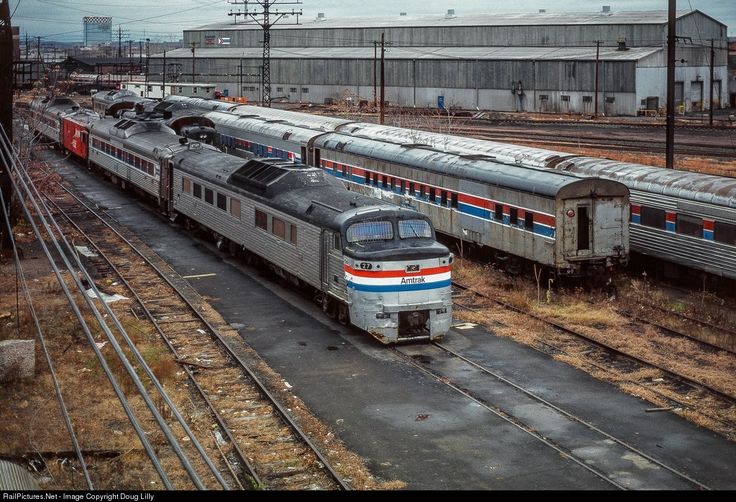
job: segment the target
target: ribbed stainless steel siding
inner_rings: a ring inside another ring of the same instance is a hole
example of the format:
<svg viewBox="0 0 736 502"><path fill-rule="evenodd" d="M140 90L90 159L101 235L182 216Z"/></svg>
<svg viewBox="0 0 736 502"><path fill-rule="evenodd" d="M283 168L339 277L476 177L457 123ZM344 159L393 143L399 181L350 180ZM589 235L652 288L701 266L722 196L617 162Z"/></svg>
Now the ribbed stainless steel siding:
<svg viewBox="0 0 736 502"><path fill-rule="evenodd" d="M21 490L40 490L40 486L33 476L24 468L17 464L2 460L0 460L0 490L4 491Z"/></svg>
<svg viewBox="0 0 736 502"><path fill-rule="evenodd" d="M321 289L320 274L320 229L282 213L270 207L261 205L186 173L186 177L202 185L204 195L204 187L241 201L241 220L234 218L229 213L181 191L182 183L182 172L174 169L174 209L187 216L248 249L301 279L312 286ZM297 226L297 247L293 246L287 242L255 226L255 212L256 208L282 219L286 222ZM339 274L344 275L341 267Z"/></svg>
<svg viewBox="0 0 736 502"><path fill-rule="evenodd" d="M128 181L155 197L159 197L160 180L143 174L143 173L118 161L114 160L105 154L100 153L95 150L90 149L90 160L104 169L120 178Z"/></svg>

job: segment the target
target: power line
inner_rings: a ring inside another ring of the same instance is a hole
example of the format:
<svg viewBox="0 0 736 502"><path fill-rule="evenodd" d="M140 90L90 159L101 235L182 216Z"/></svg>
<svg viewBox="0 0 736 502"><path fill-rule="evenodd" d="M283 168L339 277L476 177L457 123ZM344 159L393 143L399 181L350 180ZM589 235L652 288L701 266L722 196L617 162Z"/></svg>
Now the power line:
<svg viewBox="0 0 736 502"><path fill-rule="evenodd" d="M299 24L299 16L302 15L302 10L297 11L293 9L287 12L280 12L279 10L271 11L272 7L280 5L301 5L301 0L256 0L252 1L244 0L230 0L230 3L236 5L243 5L243 10L231 11L228 15L233 16L236 24L239 17L251 18L262 28L263 36L262 79L262 105L269 108L271 104L270 57L270 33L271 27L290 16L296 16L296 21L292 23L288 22L283 24ZM255 11L249 9L249 2L252 6L253 2L258 6Z"/></svg>

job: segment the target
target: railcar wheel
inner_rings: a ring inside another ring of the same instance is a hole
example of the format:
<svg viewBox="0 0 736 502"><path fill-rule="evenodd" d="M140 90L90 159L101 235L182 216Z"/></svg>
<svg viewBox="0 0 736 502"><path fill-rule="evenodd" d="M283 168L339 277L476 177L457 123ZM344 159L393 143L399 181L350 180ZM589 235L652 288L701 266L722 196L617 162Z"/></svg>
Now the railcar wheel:
<svg viewBox="0 0 736 502"><path fill-rule="evenodd" d="M323 312L331 318L334 319L337 317L337 309L335 303L328 295L323 295L322 306Z"/></svg>
<svg viewBox="0 0 736 502"><path fill-rule="evenodd" d="M234 242L230 241L228 244L228 252L231 257L236 258L238 255L240 250L240 246Z"/></svg>
<svg viewBox="0 0 736 502"><path fill-rule="evenodd" d="M349 313L348 306L342 303L339 303L338 308L338 322L339 322L343 325L347 325L349 321Z"/></svg>

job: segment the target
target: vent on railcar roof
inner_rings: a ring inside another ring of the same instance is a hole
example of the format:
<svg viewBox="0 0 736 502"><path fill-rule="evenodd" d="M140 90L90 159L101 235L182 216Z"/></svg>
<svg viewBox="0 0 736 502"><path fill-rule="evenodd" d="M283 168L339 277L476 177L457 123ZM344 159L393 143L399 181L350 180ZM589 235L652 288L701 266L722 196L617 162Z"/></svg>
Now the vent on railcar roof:
<svg viewBox="0 0 736 502"><path fill-rule="evenodd" d="M495 160L496 158L497 157L483 154L462 154L458 156L460 157L469 160Z"/></svg>
<svg viewBox="0 0 736 502"><path fill-rule="evenodd" d="M264 191L275 181L288 172L289 170L277 164L265 162L258 160L251 160L232 174L229 179L229 182L234 185L249 190L256 189Z"/></svg>
<svg viewBox="0 0 736 502"><path fill-rule="evenodd" d="M119 121L114 124L114 127L118 129L125 130L136 124L136 123L137 122L126 119L124 119Z"/></svg>

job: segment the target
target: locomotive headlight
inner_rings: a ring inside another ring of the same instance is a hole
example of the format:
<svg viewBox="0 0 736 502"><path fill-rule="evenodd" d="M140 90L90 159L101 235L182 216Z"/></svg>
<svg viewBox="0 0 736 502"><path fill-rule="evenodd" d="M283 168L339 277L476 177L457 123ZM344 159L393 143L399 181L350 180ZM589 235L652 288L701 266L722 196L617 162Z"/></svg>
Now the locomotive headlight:
<svg viewBox="0 0 736 502"><path fill-rule="evenodd" d="M575 211L573 209L569 209L566 211L566 215L571 218L575 216Z"/></svg>
<svg viewBox="0 0 736 502"><path fill-rule="evenodd" d="M436 309L436 314L446 314L447 312L447 308L442 308L440 309Z"/></svg>
<svg viewBox="0 0 736 502"><path fill-rule="evenodd" d="M389 319L391 318L391 314L389 313L383 312L380 312L376 313L376 319Z"/></svg>

